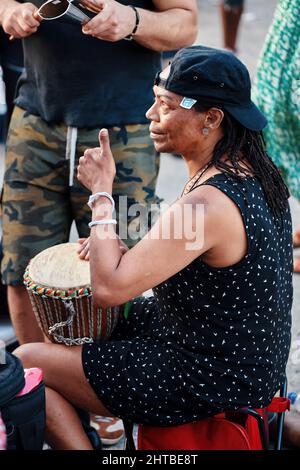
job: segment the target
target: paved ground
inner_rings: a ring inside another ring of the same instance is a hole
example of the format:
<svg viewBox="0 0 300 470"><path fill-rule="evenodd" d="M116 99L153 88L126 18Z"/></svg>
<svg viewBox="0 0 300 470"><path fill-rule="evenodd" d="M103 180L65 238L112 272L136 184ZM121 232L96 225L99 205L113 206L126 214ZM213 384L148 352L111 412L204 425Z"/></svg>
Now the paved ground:
<svg viewBox="0 0 300 470"><path fill-rule="evenodd" d="M276 4L276 0L246 0L246 11L242 21L241 30L238 47L240 52L240 58L248 67L252 76L254 75L256 62ZM162 159L157 191L159 195L164 198L166 202L171 202L178 197L187 178L186 171L182 160L169 155L163 155ZM200 16L199 31L197 43L220 47L222 46L221 24L217 8L217 1L213 0L198 0ZM293 323L293 335L292 346L288 368L289 390L295 390L300 392L300 276L294 276L294 288ZM294 224L300 226L300 207L295 200L291 200ZM122 448L122 443L113 447L116 448ZM0 180L1 178L1 168L0 170Z"/></svg>

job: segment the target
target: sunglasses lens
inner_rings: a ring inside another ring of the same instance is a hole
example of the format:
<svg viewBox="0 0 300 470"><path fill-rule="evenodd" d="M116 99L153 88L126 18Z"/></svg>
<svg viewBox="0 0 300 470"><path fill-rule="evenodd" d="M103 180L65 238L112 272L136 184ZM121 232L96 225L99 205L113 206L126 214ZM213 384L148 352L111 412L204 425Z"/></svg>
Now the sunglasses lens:
<svg viewBox="0 0 300 470"><path fill-rule="evenodd" d="M41 6L39 10L38 11L39 15L44 19L53 19L62 15L66 12L69 7L69 2L66 0L53 0L50 2L48 2Z"/></svg>

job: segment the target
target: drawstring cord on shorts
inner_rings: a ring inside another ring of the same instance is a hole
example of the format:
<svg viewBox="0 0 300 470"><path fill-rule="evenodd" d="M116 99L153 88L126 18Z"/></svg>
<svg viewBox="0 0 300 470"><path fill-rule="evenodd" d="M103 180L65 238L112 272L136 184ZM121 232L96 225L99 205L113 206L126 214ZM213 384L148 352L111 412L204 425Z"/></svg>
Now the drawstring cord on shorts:
<svg viewBox="0 0 300 470"><path fill-rule="evenodd" d="M77 138L77 129L76 127L68 126L67 132L66 151L66 159L70 161L69 178L69 186L73 186L74 179L75 161L76 150Z"/></svg>
<svg viewBox="0 0 300 470"><path fill-rule="evenodd" d="M124 145L127 145L128 143L128 135L127 130L125 125L121 125L120 128L120 129L117 135L117 139L121 139Z"/></svg>
<svg viewBox="0 0 300 470"><path fill-rule="evenodd" d="M74 180L75 163L76 149L78 130L76 127L68 126L67 130L66 151L66 159L70 161L69 178L69 186L73 186ZM127 131L126 126L122 125L118 133L117 138L121 139L124 145L127 145L128 141L128 135Z"/></svg>

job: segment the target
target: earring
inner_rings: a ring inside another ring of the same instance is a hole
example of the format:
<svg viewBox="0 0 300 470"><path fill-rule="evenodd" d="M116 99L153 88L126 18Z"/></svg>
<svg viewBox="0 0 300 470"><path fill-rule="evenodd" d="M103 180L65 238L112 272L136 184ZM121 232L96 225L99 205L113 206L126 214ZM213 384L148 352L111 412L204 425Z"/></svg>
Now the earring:
<svg viewBox="0 0 300 470"><path fill-rule="evenodd" d="M209 128L204 127L202 130L202 134L207 136L209 133Z"/></svg>

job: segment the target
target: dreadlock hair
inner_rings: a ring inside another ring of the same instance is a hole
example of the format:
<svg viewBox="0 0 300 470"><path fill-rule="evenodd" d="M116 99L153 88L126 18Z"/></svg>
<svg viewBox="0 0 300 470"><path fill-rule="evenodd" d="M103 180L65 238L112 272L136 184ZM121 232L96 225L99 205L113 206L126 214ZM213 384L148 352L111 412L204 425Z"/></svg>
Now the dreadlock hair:
<svg viewBox="0 0 300 470"><path fill-rule="evenodd" d="M213 107L217 107L223 111L224 117L221 124L224 131L224 136L219 140L214 149L211 164L221 171L239 180L245 175L253 174L260 182L267 202L271 210L275 217L281 218L288 205L289 191L278 169L268 155L265 149L265 141L262 132L252 131L246 128L220 106L205 104L197 102L194 106L195 111L204 112ZM222 158L225 154L226 159Z"/></svg>

